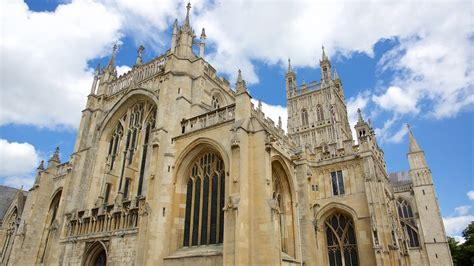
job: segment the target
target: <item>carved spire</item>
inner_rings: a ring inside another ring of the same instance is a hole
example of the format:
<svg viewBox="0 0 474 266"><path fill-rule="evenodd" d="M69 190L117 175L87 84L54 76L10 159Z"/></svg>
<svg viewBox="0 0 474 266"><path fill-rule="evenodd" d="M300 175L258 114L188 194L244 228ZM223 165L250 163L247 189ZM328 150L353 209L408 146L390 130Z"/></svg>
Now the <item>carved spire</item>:
<svg viewBox="0 0 474 266"><path fill-rule="evenodd" d="M117 72L115 66L115 59L117 52L117 44L114 44L112 54L108 64L104 70L104 76L102 80L102 81L109 82L117 78Z"/></svg>
<svg viewBox="0 0 474 266"><path fill-rule="evenodd" d="M325 61L323 60L328 60L328 58L325 52L325 49L323 44L322 49L322 60Z"/></svg>
<svg viewBox="0 0 474 266"><path fill-rule="evenodd" d="M175 48L177 44L178 25L178 21L176 18L173 25L172 39L171 42L171 52L174 52Z"/></svg>
<svg viewBox="0 0 474 266"><path fill-rule="evenodd" d="M206 39L205 28L202 28L202 32L200 38L200 57L203 58L204 56L205 40Z"/></svg>
<svg viewBox="0 0 474 266"><path fill-rule="evenodd" d="M38 167L37 168L38 171L40 171L44 170L44 160L41 160L41 161Z"/></svg>
<svg viewBox="0 0 474 266"><path fill-rule="evenodd" d="M54 161L60 163L60 152L59 147L60 146L56 147L55 151L52 156L49 160L50 161Z"/></svg>
<svg viewBox="0 0 474 266"><path fill-rule="evenodd" d="M292 65L291 64L291 60L292 59L288 58L288 69L287 73L289 73L293 72Z"/></svg>
<svg viewBox="0 0 474 266"><path fill-rule="evenodd" d="M143 45L140 45L138 49L137 50L137 55L136 62L134 66L134 67L142 65L143 61L142 62L142 57L144 49L145 49Z"/></svg>
<svg viewBox="0 0 474 266"><path fill-rule="evenodd" d="M333 78L334 80L338 80L339 78L336 68L334 68L334 73Z"/></svg>
<svg viewBox="0 0 474 266"><path fill-rule="evenodd" d="M361 109L359 108L357 109L358 117L358 123L363 123L364 121L363 117L362 116Z"/></svg>
<svg viewBox="0 0 474 266"><path fill-rule="evenodd" d="M239 93L243 92L247 92L247 90L245 82L242 77L241 71L239 68L238 73L238 75L236 85L236 92Z"/></svg>
<svg viewBox="0 0 474 266"><path fill-rule="evenodd" d="M173 34L177 34L178 30L178 20L176 17L175 20L173 24Z"/></svg>
<svg viewBox="0 0 474 266"><path fill-rule="evenodd" d="M237 83L239 83L243 81L242 76L240 68L238 71Z"/></svg>
<svg viewBox="0 0 474 266"><path fill-rule="evenodd" d="M185 27L189 27L190 28L189 14L191 7L191 5L189 1L188 4L186 6L187 12L184 24Z"/></svg>
<svg viewBox="0 0 474 266"><path fill-rule="evenodd" d="M262 104L261 100L258 100L258 110L261 111L262 111Z"/></svg>
<svg viewBox="0 0 474 266"><path fill-rule="evenodd" d="M94 76L97 77L101 74L100 71L100 63L98 63L94 73Z"/></svg>
<svg viewBox="0 0 474 266"><path fill-rule="evenodd" d="M324 46L322 46L322 58L320 61L320 65L322 77L322 81L325 82L331 82L331 65L329 60L325 52Z"/></svg>
<svg viewBox="0 0 474 266"><path fill-rule="evenodd" d="M411 126L408 124L406 125L408 130L409 136L409 153L422 151L422 150L418 144L411 130Z"/></svg>
<svg viewBox="0 0 474 266"><path fill-rule="evenodd" d="M114 67L115 69L115 59L117 51L117 44L114 44L113 48L113 52L111 57L110 59L107 67L109 71L113 70Z"/></svg>
<svg viewBox="0 0 474 266"><path fill-rule="evenodd" d="M191 6L189 2L186 7L187 11L185 20L183 25L179 29L176 36L175 41L172 42L172 47L174 42L177 45L172 50L178 57L185 58L195 58L192 48L194 43L194 32L192 28L191 28L189 16L190 16L190 10Z"/></svg>
<svg viewBox="0 0 474 266"><path fill-rule="evenodd" d="M280 115L278 118L278 127L281 128L282 128L282 120Z"/></svg>

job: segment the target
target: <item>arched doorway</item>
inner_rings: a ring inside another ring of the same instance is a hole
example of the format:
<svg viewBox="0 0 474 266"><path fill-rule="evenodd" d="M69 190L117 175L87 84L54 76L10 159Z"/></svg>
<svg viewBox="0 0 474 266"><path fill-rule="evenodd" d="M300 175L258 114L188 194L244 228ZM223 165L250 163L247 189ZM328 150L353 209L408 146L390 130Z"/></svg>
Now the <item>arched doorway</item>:
<svg viewBox="0 0 474 266"><path fill-rule="evenodd" d="M87 250L86 255L83 266L103 266L107 265L107 252L103 243L99 242L94 242Z"/></svg>
<svg viewBox="0 0 474 266"><path fill-rule="evenodd" d="M106 253L104 249L102 249L97 255L95 259L93 261L92 265L97 266L105 266L107 263L107 257Z"/></svg>

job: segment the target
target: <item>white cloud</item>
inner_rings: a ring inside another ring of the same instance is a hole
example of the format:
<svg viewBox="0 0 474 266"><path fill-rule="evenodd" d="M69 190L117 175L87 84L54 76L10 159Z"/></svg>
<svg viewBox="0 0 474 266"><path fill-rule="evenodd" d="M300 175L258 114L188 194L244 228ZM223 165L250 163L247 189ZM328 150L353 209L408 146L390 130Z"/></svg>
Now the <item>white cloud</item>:
<svg viewBox="0 0 474 266"><path fill-rule="evenodd" d="M470 190L472 191L467 192L467 195L470 200L474 200L474 190Z"/></svg>
<svg viewBox="0 0 474 266"><path fill-rule="evenodd" d="M282 128L286 133L287 129L287 108L279 105L271 105L264 102L262 102L262 111L264 114L275 122L275 125L279 125L278 124L279 117L281 117L282 123ZM258 107L258 100L252 98L251 100L255 107Z"/></svg>
<svg viewBox="0 0 474 266"><path fill-rule="evenodd" d="M466 240L464 237L460 236L451 236L458 242L460 243L458 244L463 244Z"/></svg>
<svg viewBox="0 0 474 266"><path fill-rule="evenodd" d="M461 216L447 217L448 218L443 217L443 220L447 235L452 236L457 236L461 235L461 233L467 226L469 224L473 221L474 221L474 215L463 215L465 216Z"/></svg>
<svg viewBox="0 0 474 266"><path fill-rule="evenodd" d="M379 139L381 143L398 143L402 142L402 141L408 132L407 128L405 124L397 124L398 120L399 122L401 117L399 114L395 114L390 118L386 120L385 121L382 128L375 128L375 132ZM393 132L393 128L397 126L398 125L399 126L398 130L395 132Z"/></svg>
<svg viewBox="0 0 474 266"><path fill-rule="evenodd" d="M94 58L101 56L110 51L111 43L119 38L120 19L106 9L103 5L89 1L74 1L69 4L61 5L53 12L31 12L23 1L13 0L11 1L1 1L0 8L7 12L1 12L2 30L2 40L0 44L0 55L2 59L0 66L1 79L0 126L11 123L22 124L29 124L44 127L55 127L60 126L77 127L79 123L80 112L85 106L86 95L89 93L92 82L92 69L88 69L87 61Z"/></svg>
<svg viewBox="0 0 474 266"><path fill-rule="evenodd" d="M418 113L419 110L416 105L417 103L417 99L414 95L410 95L410 91L404 90L403 91L400 87L392 86L387 89L387 91L383 95L377 96L374 95L372 98L373 101L382 108L388 110L393 110L394 112L403 114L408 113Z"/></svg>
<svg viewBox="0 0 474 266"><path fill-rule="evenodd" d="M126 73L132 69L132 68L126 65L121 65L123 66L117 66L117 75L119 76Z"/></svg>
<svg viewBox="0 0 474 266"><path fill-rule="evenodd" d="M39 156L34 146L28 143L9 142L3 139L0 139L0 183L10 186L19 187L23 185L27 187L31 186L33 178L32 173L38 165Z"/></svg>
<svg viewBox="0 0 474 266"><path fill-rule="evenodd" d="M468 214L469 211L471 207L472 206L464 205L463 206L459 206L455 208L455 214L459 216L462 216Z"/></svg>
<svg viewBox="0 0 474 266"><path fill-rule="evenodd" d="M28 143L9 142L3 139L0 139L0 177L20 175L29 173L37 166L39 158L34 146Z"/></svg>
<svg viewBox="0 0 474 266"><path fill-rule="evenodd" d="M27 190L32 187L32 186L34 182L34 177L31 175L27 175L25 176L20 177L16 176L13 176L5 177L2 182L3 182L3 185L16 188L22 188L25 190Z"/></svg>
<svg viewBox="0 0 474 266"><path fill-rule="evenodd" d="M284 65L287 58L291 56L294 67L317 66L323 43L329 55L351 56L355 52L362 52L372 56L374 44L383 39L395 39L400 43L385 54L378 67L383 70L395 70L395 76L371 98L383 109L403 114L423 114L428 112L437 118L450 117L474 104L473 80L472 27L470 2L441 1L434 4L427 1L367 1L362 5L356 1L255 1L193 1L191 21L196 32L206 26L208 46L215 48L205 56L221 73L229 74L234 81L238 68L242 69L249 84L259 82L254 62ZM161 52L169 47L170 37L168 32L175 16L182 22L185 14L184 2L168 1L144 1L78 0L60 6L53 12L31 12L20 0L1 2L2 14L3 29L1 46L2 102L0 109L0 125L10 123L29 124L52 127L59 125L76 127L92 80L92 70L87 68L87 61L110 53L109 45L124 35L130 35L135 42L151 44L153 50Z"/></svg>
<svg viewBox="0 0 474 266"><path fill-rule="evenodd" d="M408 132L406 125L402 124L397 132L387 136L386 137L385 135L383 140L389 143L398 143L402 142L402 141Z"/></svg>
<svg viewBox="0 0 474 266"><path fill-rule="evenodd" d="M347 109L349 122L351 126L351 129L353 137L356 138L356 133L354 127L357 122L358 118L358 114L356 110L361 109L362 114L365 121L368 121L369 118L364 115L364 109L367 105L369 101L369 99L367 93L368 92L364 92L359 94L355 97L350 98L347 102Z"/></svg>

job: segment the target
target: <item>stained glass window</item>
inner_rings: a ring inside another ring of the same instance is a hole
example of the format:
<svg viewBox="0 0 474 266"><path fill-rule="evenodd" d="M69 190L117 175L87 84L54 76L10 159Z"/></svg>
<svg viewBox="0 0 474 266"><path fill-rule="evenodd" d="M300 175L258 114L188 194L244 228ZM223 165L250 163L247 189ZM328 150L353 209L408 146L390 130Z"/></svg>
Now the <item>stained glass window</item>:
<svg viewBox="0 0 474 266"><path fill-rule="evenodd" d="M337 212L327 218L325 222L326 239L328 254L328 261L330 266L358 266L358 258L357 245L355 233L353 220L344 214Z"/></svg>
<svg viewBox="0 0 474 266"><path fill-rule="evenodd" d="M192 164L187 183L186 196L185 218L183 246L196 246L223 243L224 218L223 213L225 190L225 186L224 165L222 159L215 153L210 152L202 155L195 160Z"/></svg>

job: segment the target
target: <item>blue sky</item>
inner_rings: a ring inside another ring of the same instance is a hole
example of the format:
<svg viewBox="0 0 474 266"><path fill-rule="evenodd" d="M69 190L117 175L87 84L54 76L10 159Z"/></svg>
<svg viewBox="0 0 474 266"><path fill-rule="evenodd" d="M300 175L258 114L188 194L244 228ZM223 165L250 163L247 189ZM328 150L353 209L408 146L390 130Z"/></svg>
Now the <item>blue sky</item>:
<svg viewBox="0 0 474 266"><path fill-rule="evenodd" d="M410 123L419 143L425 151L428 163L431 168L448 234L459 235L464 226L474 219L474 141L474 105L472 8L469 1L425 3L396 2L310 2L234 1L224 2L199 0L192 3L191 22L197 36L206 28L206 59L225 77L234 83L238 68L242 70L253 98L264 101L264 111L271 116L286 116L284 78L288 56L292 61L299 83L320 80L319 60L323 43L343 83L350 119L354 121L356 108L362 108L365 118L370 118L384 152L389 172L407 170L407 141L405 123ZM149 60L169 49L171 25L176 17L182 23L185 11L183 2L165 1L93 1L13 1L1 1L1 20L6 26L2 28L1 54L0 129L0 184L30 187L39 160L47 160L57 145L61 148L62 161L66 161L73 151L77 127L92 81L93 70L97 64L106 65L113 43L119 43L116 63L120 72L126 71L135 62L137 46L145 45L144 60Z"/></svg>

